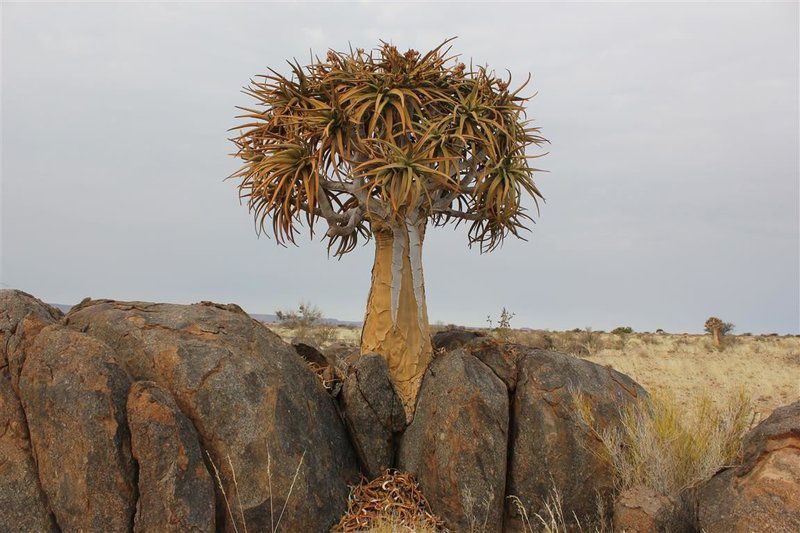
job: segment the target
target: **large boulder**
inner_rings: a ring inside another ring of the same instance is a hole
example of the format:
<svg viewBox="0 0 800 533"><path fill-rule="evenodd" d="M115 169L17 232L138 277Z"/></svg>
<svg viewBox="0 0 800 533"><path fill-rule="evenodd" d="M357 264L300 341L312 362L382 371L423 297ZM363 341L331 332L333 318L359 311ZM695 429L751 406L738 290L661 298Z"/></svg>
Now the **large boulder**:
<svg viewBox="0 0 800 533"><path fill-rule="evenodd" d="M135 532L214 532L215 526L214 483L204 463L196 431L189 420L180 412L174 400L168 392L154 382L135 382L129 393L127 403L127 414L131 435L132 454L138 465L138 488L139 494L134 526Z"/></svg>
<svg viewBox="0 0 800 533"><path fill-rule="evenodd" d="M30 348L20 377L19 386L42 486L60 528L69 531L126 531L132 522L135 508L134 464L131 456L129 435L125 415L125 405L130 381L126 372L116 363L113 351L102 341L58 325L51 325L41 331Z"/></svg>
<svg viewBox="0 0 800 533"><path fill-rule="evenodd" d="M17 393L19 377L27 352L35 337L44 327L60 320L63 315L59 310L42 302L31 295L15 289L1 289L0 294L0 367L6 367L11 383Z"/></svg>
<svg viewBox="0 0 800 533"><path fill-rule="evenodd" d="M400 469L412 473L418 480L422 491L429 500L433 512L443 518L453 531L469 531L475 528L487 531L498 531L502 530L508 432L509 397L505 384L493 371L478 359L462 350L457 350L435 357L424 376L418 398L414 418L402 437L398 461Z"/></svg>
<svg viewBox="0 0 800 533"><path fill-rule="evenodd" d="M377 478L387 469L393 467L395 462L396 441L406 424L405 413L402 402L393 385L386 360L378 354L366 354L350 366L344 382L340 399L345 420L350 431L351 438L365 474L371 479Z"/></svg>
<svg viewBox="0 0 800 533"><path fill-rule="evenodd" d="M778 533L800 532L800 401L777 409L766 419L756 426L745 436L743 444L743 461L741 465L720 471L696 490L698 528L709 533L725 532L730 533L757 531L768 531Z"/></svg>
<svg viewBox="0 0 800 533"><path fill-rule="evenodd" d="M435 350L440 351L451 351L463 346L478 338L485 337L485 333L462 329L448 329L437 332L432 336L431 342Z"/></svg>
<svg viewBox="0 0 800 533"><path fill-rule="evenodd" d="M39 481L31 453L30 442L24 414L8 377L0 372L0 440L0 531L11 532L49 531L54 527Z"/></svg>
<svg viewBox="0 0 800 533"><path fill-rule="evenodd" d="M485 364L504 382L510 393L515 392L518 375L518 363L526 351L517 345L500 341L494 338L481 338L479 337L466 345L467 351Z"/></svg>
<svg viewBox="0 0 800 533"><path fill-rule="evenodd" d="M46 531L55 526L40 485L35 463L33 459L27 423L19 399L19 374L33 340L43 328L61 318L60 311L19 290L1 289L0 294L0 429L0 475L0 531L17 532Z"/></svg>
<svg viewBox="0 0 800 533"><path fill-rule="evenodd" d="M585 525L594 519L599 503L610 513L612 503L608 498L598 502L598 495L612 494L614 476L611 465L604 458L604 447L596 432L618 423L621 412L626 405L645 399L647 393L630 378L608 367L601 366L570 355L518 346L502 348L512 353L517 360L516 386L512 400L507 496L517 496L529 517L546 512L544 506L555 490L559 493L566 518L576 516ZM520 528L522 516L518 507L509 501L507 515L509 528ZM502 361L508 358L499 355L492 360Z"/></svg>
<svg viewBox="0 0 800 533"><path fill-rule="evenodd" d="M234 528L231 515L250 531L269 529L283 508L281 527L293 531L323 531L330 527L346 509L348 485L357 475L357 462L333 401L295 350L235 305L202 304L180 305L99 300L83 302L71 310L65 320L69 327L106 342L114 351L119 362L135 380L153 381L171 393L182 413L191 421L217 469L225 491L218 490L216 509L226 509L226 499L235 512L217 515L229 531Z"/></svg>

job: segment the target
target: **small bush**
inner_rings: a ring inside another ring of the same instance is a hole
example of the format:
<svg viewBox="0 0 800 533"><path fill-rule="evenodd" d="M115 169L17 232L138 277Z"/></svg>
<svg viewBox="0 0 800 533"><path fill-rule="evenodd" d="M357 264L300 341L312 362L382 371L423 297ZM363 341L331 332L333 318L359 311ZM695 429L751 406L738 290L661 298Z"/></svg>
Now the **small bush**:
<svg viewBox="0 0 800 533"><path fill-rule="evenodd" d="M618 335L632 334L634 331L631 327L625 326L624 327L620 326L613 329L611 333Z"/></svg>
<svg viewBox="0 0 800 533"><path fill-rule="evenodd" d="M491 315L486 316L489 327L496 336L502 340L509 341L512 334L511 321L514 317L515 313L508 311L504 306L496 322ZM495 322L498 325L494 327Z"/></svg>
<svg viewBox="0 0 800 533"><path fill-rule="evenodd" d="M734 395L720 407L707 395L699 396L690 407L680 406L674 397L667 393L654 394L649 403L642 403L623 410L620 426L598 432L616 475L618 488L622 490L641 484L666 495L677 496L686 489L708 478L723 467L736 464L740 457L742 438L754 421L754 409L749 397L742 392Z"/></svg>
<svg viewBox="0 0 800 533"><path fill-rule="evenodd" d="M336 326L324 323L322 311L318 307L306 302L301 302L296 310L277 310L275 313L280 326L293 331L292 343L302 342L320 347L329 343L336 338Z"/></svg>

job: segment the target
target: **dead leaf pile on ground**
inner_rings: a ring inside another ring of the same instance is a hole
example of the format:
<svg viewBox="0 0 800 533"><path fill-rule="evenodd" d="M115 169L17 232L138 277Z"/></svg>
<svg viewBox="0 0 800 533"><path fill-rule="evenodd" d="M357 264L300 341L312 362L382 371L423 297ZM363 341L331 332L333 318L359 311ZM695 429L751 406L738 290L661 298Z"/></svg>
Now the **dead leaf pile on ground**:
<svg viewBox="0 0 800 533"><path fill-rule="evenodd" d="M383 475L371 481L362 477L362 482L353 488L348 499L348 511L331 531L338 533L350 533L368 531L389 521L396 527L405 527L412 531L445 531L442 520L433 514L427 501L413 478L410 474L388 469Z"/></svg>

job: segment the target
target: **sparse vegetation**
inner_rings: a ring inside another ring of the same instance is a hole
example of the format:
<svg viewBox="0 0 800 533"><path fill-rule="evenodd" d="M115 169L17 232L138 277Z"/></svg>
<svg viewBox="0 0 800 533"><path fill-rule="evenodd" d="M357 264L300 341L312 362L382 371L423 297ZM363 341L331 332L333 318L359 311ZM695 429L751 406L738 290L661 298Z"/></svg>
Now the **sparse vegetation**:
<svg viewBox="0 0 800 533"><path fill-rule="evenodd" d="M717 317L713 317L708 318L704 326L705 331L711 334L716 348L721 350L722 346L722 337L731 333L734 329L734 325L728 322L724 322Z"/></svg>
<svg viewBox="0 0 800 533"><path fill-rule="evenodd" d="M301 302L296 310L279 310L275 311L279 326L291 332L291 342L296 343L301 342L321 347L329 343L336 338L336 327L323 322L323 313L318 307L306 302Z"/></svg>
<svg viewBox="0 0 800 533"><path fill-rule="evenodd" d="M523 533L604 533L612 529L610 519L605 516L605 507L598 498L597 516L592 520L585 519L583 523L580 518L574 514L570 515L564 511L562 498L558 488L554 485L549 491L547 499L543 503L542 511L529 516L523 503L517 496L509 496L509 500L514 504L520 516L520 520Z"/></svg>
<svg viewBox="0 0 800 533"><path fill-rule="evenodd" d="M724 403L736 390L744 390L750 393L758 418L763 418L774 408L800 399L795 375L800 372L800 336L730 335L724 352L715 349L707 335L680 333L651 334L635 333L621 335L592 331L594 350L590 355L586 349L586 332L511 329L508 341L543 349L552 349L584 358L603 365L608 365L630 376L649 391L672 390L677 403L688 408L696 396L709 393L717 403ZM357 347L361 328L350 326L334 328L335 338L332 342ZM270 324L271 328L289 342L295 337L294 330ZM444 329L464 329L459 326L447 325Z"/></svg>
<svg viewBox="0 0 800 533"><path fill-rule="evenodd" d="M654 394L649 400L630 406L623 411L619 427L596 428L591 412L579 396L575 396L575 411L595 432L604 446L604 458L613 466L617 492L637 486L644 486L668 497L676 503L667 522L674 524L690 523L691 504L685 496L688 489L709 478L721 468L737 464L740 460L743 436L753 424L755 416L752 403L748 395L741 391L721 402L715 402L709 395L699 395L693 399L690 408L677 403L673 395L663 392Z"/></svg>
<svg viewBox="0 0 800 533"><path fill-rule="evenodd" d="M630 407L623 412L621 427L608 429L598 433L604 445L617 476L618 488L622 490L641 484L666 495L677 496L686 489L711 476L722 467L736 464L740 453L742 437L754 422L753 405L748 395L741 391L732 395L724 402L715 402L709 395L701 395L694 398L689 409L677 402L672 394L663 392L654 394L649 401Z"/></svg>
<svg viewBox="0 0 800 533"><path fill-rule="evenodd" d="M499 338L507 341L511 339L512 332L511 321L514 317L515 313L508 311L504 306L498 318L494 321L491 315L487 315L487 321L493 334Z"/></svg>
<svg viewBox="0 0 800 533"><path fill-rule="evenodd" d="M221 492L229 520L234 533L247 533L247 526L244 511L239 494L239 488L234 467L229 456L226 457L235 494L229 495L225 490L225 486L220 471L214 462L210 453L206 450L206 456L211 467L217 487ZM285 513L288 502L291 496L306 455L304 450L298 463L290 486L284 500L284 504L276 518L276 510L273 506L272 495L270 493L270 533L275 533L279 531L281 521ZM272 488L271 461L271 455L268 450L267 472L270 486ZM238 514L234 510L233 500L238 505Z"/></svg>

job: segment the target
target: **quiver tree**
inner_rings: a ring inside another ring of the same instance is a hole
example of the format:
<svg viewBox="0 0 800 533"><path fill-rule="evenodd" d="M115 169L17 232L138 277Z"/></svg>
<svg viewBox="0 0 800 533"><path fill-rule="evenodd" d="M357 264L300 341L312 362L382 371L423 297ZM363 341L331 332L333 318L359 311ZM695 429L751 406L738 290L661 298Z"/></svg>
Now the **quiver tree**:
<svg viewBox="0 0 800 533"><path fill-rule="evenodd" d="M712 316L706 320L704 327L705 330L712 335L715 347L720 348L723 335L731 332L734 328L733 323L726 323L717 317Z"/></svg>
<svg viewBox="0 0 800 533"><path fill-rule="evenodd" d="M517 236L531 220L521 202L526 194L536 204L541 196L531 178L534 172L525 149L546 142L524 117L522 87L510 89L510 78L503 80L484 67L467 67L449 55L445 43L423 55L411 49L403 55L393 46L384 43L375 51L328 52L325 61L317 58L304 67L290 61L291 75L285 76L275 71L255 78L243 91L257 101L255 106L243 107L245 123L236 127L237 155L245 164L230 177L239 179L239 193L255 216L258 231L270 225L278 243L293 242L304 222L313 237L318 220L325 220L329 250L339 257L355 248L359 239L374 238L376 251L361 343L361 353L376 352L384 356L408 411L412 410L420 379L432 355L421 260L423 239L428 225L465 224L470 245L476 244L482 252L493 250L510 234Z"/></svg>

